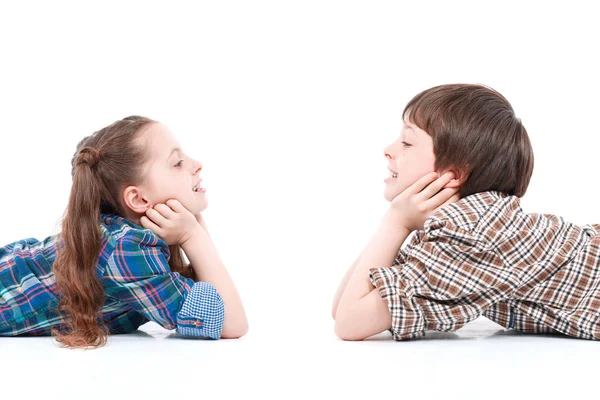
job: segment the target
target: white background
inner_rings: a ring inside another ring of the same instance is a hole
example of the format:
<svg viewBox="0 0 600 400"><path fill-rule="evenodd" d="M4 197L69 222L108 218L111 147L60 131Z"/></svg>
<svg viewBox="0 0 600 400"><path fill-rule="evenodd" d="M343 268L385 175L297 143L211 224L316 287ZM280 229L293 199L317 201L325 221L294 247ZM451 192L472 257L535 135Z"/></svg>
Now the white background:
<svg viewBox="0 0 600 400"><path fill-rule="evenodd" d="M505 94L528 130L535 154L535 170L522 204L525 211L558 214L575 223L599 223L597 158L600 132L597 122L600 62L597 55L600 30L590 2L532 3L338 1L84 2L47 1L0 4L0 211L0 246L29 236L41 239L58 232L58 222L66 206L70 188L70 159L79 140L116 120L132 114L145 115L168 125L189 154L202 161L209 205L204 217L221 255L242 296L250 323L249 335L229 346L199 342L217 358L225 351L248 355L237 375L223 371L211 372L212 391L241 379L264 378L265 368L277 376L294 364L296 381L289 376L281 390L294 392L293 385L311 385L302 374L340 342L335 339L330 315L331 301L339 280L374 232L388 204L383 198L384 179L388 174L382 149L400 134L402 108L417 92L444 83L483 83ZM360 384L365 393L372 389L374 374L409 366L401 349L411 345L386 340L388 365L355 343L337 352L345 372L332 366L331 379L318 375L331 394L344 379ZM73 369L72 359L49 343L52 362L42 365ZM429 351L435 355L437 346L453 346L454 341L431 340ZM150 337L148 349L158 351L169 342ZM397 394L424 395L415 385ZM495 364L482 353L475 366ZM211 370L198 353L191 355L203 369ZM284 356L292 347L297 355L312 354L301 359ZM115 343L127 355L130 344ZM201 379L186 383L187 387L207 383ZM395 370L396 384L402 383L402 373ZM10 347L0 338L0 353ZM15 340L13 349L30 347ZM562 351L553 361L574 353ZM428 359L421 359L421 368L427 368ZM200 397L207 391L193 390Z"/></svg>

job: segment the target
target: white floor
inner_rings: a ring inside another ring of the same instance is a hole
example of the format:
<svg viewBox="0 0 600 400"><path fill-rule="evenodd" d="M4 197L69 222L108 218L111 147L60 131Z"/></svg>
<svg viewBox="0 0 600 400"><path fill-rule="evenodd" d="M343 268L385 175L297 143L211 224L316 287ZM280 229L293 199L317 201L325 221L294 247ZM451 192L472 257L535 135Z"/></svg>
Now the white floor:
<svg viewBox="0 0 600 400"><path fill-rule="evenodd" d="M91 351L60 349L51 338L0 338L1 398L59 399L183 398L282 398L444 398L470 399L523 398L571 399L577 394L593 400L599 398L596 361L600 359L600 343L549 335L527 335L505 330L483 317L454 333L428 332L425 339L394 343L386 333L362 342L344 342L337 339L331 330L319 330L298 326L294 332L274 332L270 334L254 329L243 339L214 341L185 339L150 322L134 334L111 336L107 347Z"/></svg>

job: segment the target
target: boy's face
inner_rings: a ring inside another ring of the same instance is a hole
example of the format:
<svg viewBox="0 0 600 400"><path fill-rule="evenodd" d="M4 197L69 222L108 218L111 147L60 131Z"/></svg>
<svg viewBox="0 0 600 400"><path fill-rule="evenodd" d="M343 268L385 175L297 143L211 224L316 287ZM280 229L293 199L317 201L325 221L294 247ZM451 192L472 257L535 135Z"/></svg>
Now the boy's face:
<svg viewBox="0 0 600 400"><path fill-rule="evenodd" d="M434 171L435 158L433 150L433 144L431 136L409 121L405 121L400 135L396 141L387 146L384 150L384 155L388 161L388 167L390 171L389 177L385 181L385 185L384 196L386 200L391 201L398 195L423 176ZM397 177L393 177L392 174L397 174Z"/></svg>

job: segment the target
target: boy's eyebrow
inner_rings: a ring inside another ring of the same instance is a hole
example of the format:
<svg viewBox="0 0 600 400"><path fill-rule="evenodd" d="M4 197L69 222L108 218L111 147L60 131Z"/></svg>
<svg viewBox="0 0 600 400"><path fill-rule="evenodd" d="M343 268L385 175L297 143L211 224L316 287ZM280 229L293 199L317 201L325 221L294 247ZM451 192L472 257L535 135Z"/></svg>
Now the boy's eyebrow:
<svg viewBox="0 0 600 400"><path fill-rule="evenodd" d="M412 133L414 135L415 132L414 131L411 126L409 126L406 122L405 124L405 128L407 131L408 132Z"/></svg>
<svg viewBox="0 0 600 400"><path fill-rule="evenodd" d="M407 135L409 134L413 137L416 142L419 142L419 138L415 131L405 122L405 126Z"/></svg>
<svg viewBox="0 0 600 400"><path fill-rule="evenodd" d="M409 134L413 137L416 142L419 142L419 138L418 137L414 131L408 127L407 131L407 135Z"/></svg>

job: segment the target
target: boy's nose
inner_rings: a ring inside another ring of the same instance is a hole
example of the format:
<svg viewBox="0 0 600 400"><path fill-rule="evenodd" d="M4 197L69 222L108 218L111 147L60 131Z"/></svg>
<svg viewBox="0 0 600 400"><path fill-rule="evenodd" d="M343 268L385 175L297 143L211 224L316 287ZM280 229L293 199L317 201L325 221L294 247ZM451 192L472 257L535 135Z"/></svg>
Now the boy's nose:
<svg viewBox="0 0 600 400"><path fill-rule="evenodd" d="M391 155L393 149L391 144L390 144L386 146L383 151L384 153L384 157L389 160L392 160L393 158Z"/></svg>

